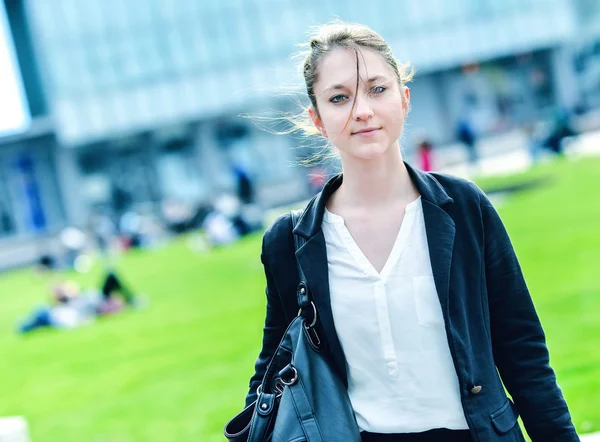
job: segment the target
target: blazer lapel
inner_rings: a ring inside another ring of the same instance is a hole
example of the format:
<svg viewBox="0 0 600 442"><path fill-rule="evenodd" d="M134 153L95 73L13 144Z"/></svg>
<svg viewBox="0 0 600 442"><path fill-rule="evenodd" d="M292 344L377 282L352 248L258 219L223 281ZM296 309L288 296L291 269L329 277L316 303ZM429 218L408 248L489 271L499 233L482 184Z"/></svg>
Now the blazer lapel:
<svg viewBox="0 0 600 442"><path fill-rule="evenodd" d="M406 164L407 169L414 183L422 197L422 202L425 226L432 271L438 295L446 323L449 321L448 306L451 266L456 230L454 221L443 207L454 202L437 180L433 174L425 173L417 170Z"/></svg>
<svg viewBox="0 0 600 442"><path fill-rule="evenodd" d="M449 317L448 310L448 304L451 266L455 235L455 224L453 220L443 209L427 200L422 200L423 204L423 209L428 246L433 275L442 310L447 323Z"/></svg>
<svg viewBox="0 0 600 442"><path fill-rule="evenodd" d="M330 195L341 185L342 175L337 175L328 181L321 192L314 197L308 204L293 233L303 236L307 241L296 253L297 259L307 279L307 283L318 313L323 333L333 360L339 371L343 381L347 386L347 378L345 357L335 329L330 298L328 264L325 238L321 226L326 203Z"/></svg>

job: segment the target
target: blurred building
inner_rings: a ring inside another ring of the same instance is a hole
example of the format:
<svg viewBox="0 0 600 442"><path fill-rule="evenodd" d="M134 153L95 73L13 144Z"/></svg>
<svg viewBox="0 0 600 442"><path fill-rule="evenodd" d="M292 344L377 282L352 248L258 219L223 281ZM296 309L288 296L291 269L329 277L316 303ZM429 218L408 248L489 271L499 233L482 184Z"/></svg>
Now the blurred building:
<svg viewBox="0 0 600 442"><path fill-rule="evenodd" d="M265 206L289 202L307 196L306 173L293 167L296 140L264 133L239 114L259 114L268 108L283 111L296 110L295 101L282 92L282 86L301 86L300 75L288 58L305 39L307 28L336 18L365 23L384 35L401 61L410 61L418 71L413 85L410 127L426 130L437 144L453 140L456 122L467 114L481 134L495 133L544 116L557 107L570 109L600 106L600 3L595 0L380 0L375 8L357 0L223 0L218 2L154 0L4 0L32 121L29 130L1 139L0 156L0 214L4 236L23 239L52 231L65 223L84 224L94 207L108 207L117 214L130 209L158 213L164 200L199 204L235 187L233 166L242 166L256 181L259 201ZM35 190L25 197L15 182L26 177Z"/></svg>

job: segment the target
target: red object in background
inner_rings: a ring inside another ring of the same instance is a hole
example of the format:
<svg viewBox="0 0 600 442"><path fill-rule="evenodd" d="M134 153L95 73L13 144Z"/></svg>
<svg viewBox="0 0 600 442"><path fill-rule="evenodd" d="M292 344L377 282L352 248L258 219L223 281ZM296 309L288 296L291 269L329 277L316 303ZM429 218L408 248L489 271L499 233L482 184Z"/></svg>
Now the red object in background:
<svg viewBox="0 0 600 442"><path fill-rule="evenodd" d="M321 191L327 180L327 176L325 170L320 167L316 167L311 170L309 177L309 183L314 194Z"/></svg>
<svg viewBox="0 0 600 442"><path fill-rule="evenodd" d="M419 165L422 170L427 172L433 170L432 159L432 145L427 141L422 141L419 146Z"/></svg>

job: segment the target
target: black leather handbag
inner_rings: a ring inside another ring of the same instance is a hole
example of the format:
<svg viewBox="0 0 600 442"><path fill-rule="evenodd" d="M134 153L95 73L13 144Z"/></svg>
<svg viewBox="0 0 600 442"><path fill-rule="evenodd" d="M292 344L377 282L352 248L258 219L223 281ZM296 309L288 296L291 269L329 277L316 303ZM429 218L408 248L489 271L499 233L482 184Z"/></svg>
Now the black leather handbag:
<svg viewBox="0 0 600 442"><path fill-rule="evenodd" d="M312 302L309 288L302 270L298 264L299 283L297 291L299 310L299 314L289 325L275 353L268 366L261 385L258 390L258 399L232 419L225 427L224 434L230 442L359 442L361 438L359 430L346 388L328 360L322 354L323 344L315 327L318 321L316 305ZM305 242L304 238L294 235L295 247L297 251ZM292 214L293 227L296 225L301 212L295 210Z"/></svg>

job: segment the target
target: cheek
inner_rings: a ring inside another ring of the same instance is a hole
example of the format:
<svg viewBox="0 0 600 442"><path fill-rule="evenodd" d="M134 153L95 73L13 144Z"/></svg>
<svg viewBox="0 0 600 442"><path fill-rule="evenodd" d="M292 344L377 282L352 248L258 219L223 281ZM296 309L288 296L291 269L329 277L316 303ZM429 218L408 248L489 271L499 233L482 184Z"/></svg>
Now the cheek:
<svg viewBox="0 0 600 442"><path fill-rule="evenodd" d="M385 120L388 124L397 125L402 125L406 117L406 108L401 101L391 100L384 104L381 110L380 117Z"/></svg>
<svg viewBox="0 0 600 442"><path fill-rule="evenodd" d="M341 134L347 127L348 120L349 114L345 111L341 110L338 112L325 112L322 116L322 120L326 130L330 136Z"/></svg>
<svg viewBox="0 0 600 442"><path fill-rule="evenodd" d="M399 115L404 116L405 110L404 102L401 98L397 97L396 97L388 99L384 102L384 106L387 108L390 113L394 113L396 116Z"/></svg>

